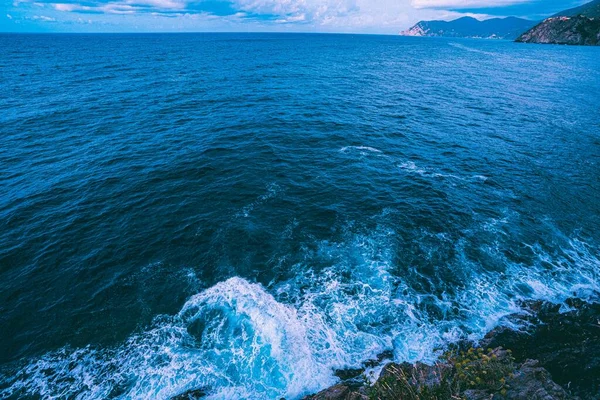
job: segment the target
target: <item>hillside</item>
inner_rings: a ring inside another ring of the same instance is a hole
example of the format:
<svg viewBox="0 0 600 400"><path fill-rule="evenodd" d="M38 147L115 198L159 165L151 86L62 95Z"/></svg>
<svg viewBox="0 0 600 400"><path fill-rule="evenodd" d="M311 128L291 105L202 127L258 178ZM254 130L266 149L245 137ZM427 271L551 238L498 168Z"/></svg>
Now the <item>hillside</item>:
<svg viewBox="0 0 600 400"><path fill-rule="evenodd" d="M586 45L600 45L600 0L596 0L581 6L563 11L535 26L517 38L516 42L547 44Z"/></svg>
<svg viewBox="0 0 600 400"><path fill-rule="evenodd" d="M535 22L515 17L501 18L496 18L482 21L469 17L464 17L451 21L421 21L409 29L400 33L400 35L407 36L455 37L468 38L482 38L513 39L517 38L520 34L533 26Z"/></svg>
<svg viewBox="0 0 600 400"><path fill-rule="evenodd" d="M592 19L582 16L575 17L556 17L550 18L520 36L516 42L547 44L586 45L596 46L594 45L600 45L600 18Z"/></svg>

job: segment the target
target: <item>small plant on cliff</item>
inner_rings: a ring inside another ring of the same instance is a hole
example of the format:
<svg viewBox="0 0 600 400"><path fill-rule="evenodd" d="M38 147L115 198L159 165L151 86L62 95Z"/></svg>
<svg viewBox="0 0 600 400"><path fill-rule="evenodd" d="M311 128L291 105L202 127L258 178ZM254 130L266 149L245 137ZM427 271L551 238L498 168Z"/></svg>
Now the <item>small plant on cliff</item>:
<svg viewBox="0 0 600 400"><path fill-rule="evenodd" d="M460 386L461 390L471 389L480 390L484 390L492 394L496 393L505 395L509 387L507 382L515 370L514 360L509 350L495 349L469 348L468 350L455 353L447 353L446 358L455 368L454 378Z"/></svg>
<svg viewBox="0 0 600 400"><path fill-rule="evenodd" d="M401 365L395 364L388 365L384 370L380 378L367 392L369 400L457 400L464 399L463 393L467 390L477 390L492 396L498 394L504 396L510 387L507 382L515 371L514 360L509 350L495 349L470 348L466 351L455 350L447 352L440 361L433 366L429 366L419 363L412 365L406 363Z"/></svg>

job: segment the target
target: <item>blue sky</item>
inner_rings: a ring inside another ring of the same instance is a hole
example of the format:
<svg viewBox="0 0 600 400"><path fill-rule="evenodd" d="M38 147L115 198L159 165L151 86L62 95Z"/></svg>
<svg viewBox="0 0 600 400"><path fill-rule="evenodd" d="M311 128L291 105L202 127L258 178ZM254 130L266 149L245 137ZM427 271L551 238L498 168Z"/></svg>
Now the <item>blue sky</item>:
<svg viewBox="0 0 600 400"><path fill-rule="evenodd" d="M587 2L583 0L0 0L0 32L166 32L217 31L349 32L358 33L396 33L421 20L440 19L448 20L467 15L483 18L514 15L537 20L564 9L576 6Z"/></svg>

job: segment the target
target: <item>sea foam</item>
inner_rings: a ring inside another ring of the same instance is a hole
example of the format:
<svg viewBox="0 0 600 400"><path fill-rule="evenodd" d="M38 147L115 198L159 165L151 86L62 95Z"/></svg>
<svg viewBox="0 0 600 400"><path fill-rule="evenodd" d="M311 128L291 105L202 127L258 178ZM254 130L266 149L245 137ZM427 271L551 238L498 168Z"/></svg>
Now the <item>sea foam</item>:
<svg viewBox="0 0 600 400"><path fill-rule="evenodd" d="M166 398L194 389L205 389L209 399L277 399L282 397L296 399L336 383L334 370L361 366L364 361L375 358L384 351L392 350L396 361L434 361L448 344L463 339L477 340L499 324L512 325L507 316L522 312L519 301L540 299L560 303L572 295L595 302L600 289L598 278L600 263L594 249L581 240L570 239L560 255L550 254L538 245L528 246L537 261L531 265L515 264L504 258L506 269L500 272L484 271L462 258L458 258L465 273L464 285L454 291L424 292L407 278L394 274L389 240L395 235L393 230L382 228L368 235L348 233L345 242L320 242L307 258L319 258L330 266L318 270L299 263L292 279L266 287L239 277L226 279L190 298L175 316L158 316L152 326L115 348L64 348L29 361L23 367L2 376L2 397L38 394L45 398L124 398L129 399ZM485 230L493 229L500 221L485 223ZM489 253L502 259L491 247Z"/></svg>

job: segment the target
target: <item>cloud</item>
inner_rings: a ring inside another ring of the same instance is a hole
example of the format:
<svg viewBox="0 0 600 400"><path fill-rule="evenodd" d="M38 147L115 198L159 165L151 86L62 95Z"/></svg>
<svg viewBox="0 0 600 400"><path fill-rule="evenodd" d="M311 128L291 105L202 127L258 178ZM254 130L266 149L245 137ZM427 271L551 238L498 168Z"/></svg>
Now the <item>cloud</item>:
<svg viewBox="0 0 600 400"><path fill-rule="evenodd" d="M540 0L13 0L24 13L34 14L34 7L44 7L44 14L62 21L74 20L76 16L61 18L60 13L78 14L94 21L99 26L103 23L117 25L121 23L123 30L137 30L139 26L148 31L159 30L163 27L172 30L229 30L280 31L291 30L306 31L395 33L421 20L440 19L452 19L467 15L483 19L506 11L502 7L521 4L534 4Z"/></svg>
<svg viewBox="0 0 600 400"><path fill-rule="evenodd" d="M8 14L6 14L6 17L11 20L13 19L12 15Z"/></svg>
<svg viewBox="0 0 600 400"><path fill-rule="evenodd" d="M31 2L41 7L48 4L57 11L66 12L108 14L147 14L167 16L190 14L211 14L221 16L228 16L244 12L249 20L261 16L263 20L270 20L277 23L316 24L330 24L334 21L339 22L344 19L355 24L359 21L376 23L383 20L392 21L404 18L408 15L416 15L415 10L429 9L446 10L455 10L465 8L474 9L484 7L500 7L530 2L534 0L70 0L55 3L50 0L14 0L16 5Z"/></svg>
<svg viewBox="0 0 600 400"><path fill-rule="evenodd" d="M42 15L35 15L30 19L46 22L56 22L56 19L54 18Z"/></svg>
<svg viewBox="0 0 600 400"><path fill-rule="evenodd" d="M96 5L90 6L73 3L52 3L51 5L55 10L65 12L101 13L114 14L135 14L140 8L123 3L109 3L102 5Z"/></svg>
<svg viewBox="0 0 600 400"><path fill-rule="evenodd" d="M467 8L472 9L477 8L481 8L504 7L518 4L529 3L533 0L412 0L411 2L412 6L418 9L425 8L448 9L460 9Z"/></svg>
<svg viewBox="0 0 600 400"><path fill-rule="evenodd" d="M32 3L42 7L47 4L55 10L63 12L71 12L89 14L138 14L157 12L185 12L189 3L185 0L121 0L117 1L110 1L106 2L100 1L88 1L81 3L76 2L52 3Z"/></svg>
<svg viewBox="0 0 600 400"><path fill-rule="evenodd" d="M357 4L358 0L111 0L107 1L97 0L86 1L46 2L56 10L64 12L95 13L134 13L145 14L171 12L175 13L233 15L242 13L253 16L269 16L272 20L281 19L292 22L307 22L320 20L331 17L348 15L359 11ZM16 0L15 4L28 3L27 1Z"/></svg>
<svg viewBox="0 0 600 400"><path fill-rule="evenodd" d="M149 7L159 9L171 9L182 10L187 7L188 2L183 0L129 0L124 3L132 6L136 6Z"/></svg>
<svg viewBox="0 0 600 400"><path fill-rule="evenodd" d="M62 11L69 12L81 9L78 7L84 8L76 4L75 4L56 3L51 5L58 11Z"/></svg>

